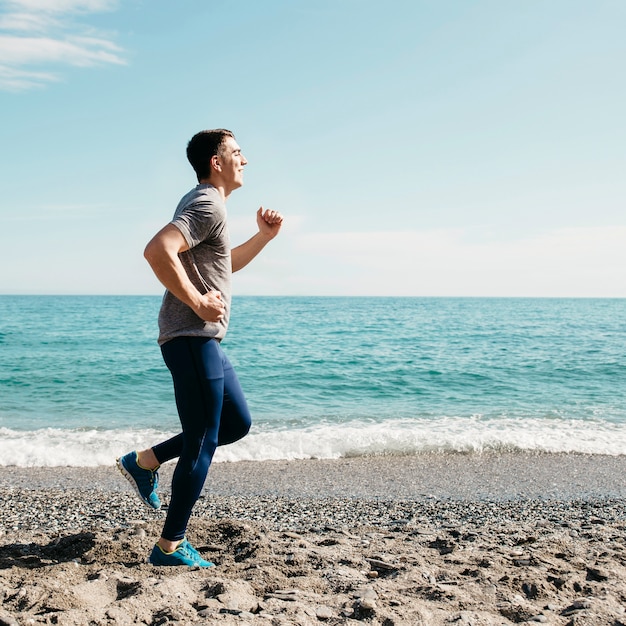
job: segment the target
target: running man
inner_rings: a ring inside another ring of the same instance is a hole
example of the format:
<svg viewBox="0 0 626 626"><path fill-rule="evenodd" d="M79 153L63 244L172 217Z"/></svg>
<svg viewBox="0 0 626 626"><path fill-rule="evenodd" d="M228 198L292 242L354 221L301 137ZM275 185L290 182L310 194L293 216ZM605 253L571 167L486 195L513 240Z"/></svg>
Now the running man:
<svg viewBox="0 0 626 626"><path fill-rule="evenodd" d="M242 245L231 249L227 224L226 201L231 193L243 185L243 172L247 162L232 132L224 129L202 131L193 137L187 147L187 157L197 175L198 185L182 198L171 222L156 234L146 247L144 255L158 279L166 288L159 315L159 342L164 360L171 373L182 432L171 439L144 450L131 452L117 459L117 466L138 493L145 504L157 510L162 505L157 494L159 466L165 462L178 457L172 481L171 498L162 533L148 559L154 565L179 565L211 567L212 563L206 560L190 545L185 536L192 509L201 493L216 447L237 441L249 432L251 419L245 398L235 372L220 345L227 331L231 310L231 274L245 267L280 231L283 220L281 213L261 207L256 214L258 232Z"/></svg>

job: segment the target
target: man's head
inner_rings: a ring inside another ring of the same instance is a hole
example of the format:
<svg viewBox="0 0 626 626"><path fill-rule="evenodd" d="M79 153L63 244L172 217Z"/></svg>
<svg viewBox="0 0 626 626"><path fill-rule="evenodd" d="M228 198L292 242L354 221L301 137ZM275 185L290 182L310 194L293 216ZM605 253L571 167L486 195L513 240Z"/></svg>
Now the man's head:
<svg viewBox="0 0 626 626"><path fill-rule="evenodd" d="M201 131L192 137L187 146L187 157L197 176L198 181L209 180L211 176L211 161L213 157L222 156L225 141L228 137L234 139L234 135L231 131L224 129L214 129Z"/></svg>
<svg viewBox="0 0 626 626"><path fill-rule="evenodd" d="M243 185L243 170L247 162L231 131L224 129L200 131L189 142L187 148L187 156L196 173L199 182L211 184L221 189L226 197L232 191Z"/></svg>

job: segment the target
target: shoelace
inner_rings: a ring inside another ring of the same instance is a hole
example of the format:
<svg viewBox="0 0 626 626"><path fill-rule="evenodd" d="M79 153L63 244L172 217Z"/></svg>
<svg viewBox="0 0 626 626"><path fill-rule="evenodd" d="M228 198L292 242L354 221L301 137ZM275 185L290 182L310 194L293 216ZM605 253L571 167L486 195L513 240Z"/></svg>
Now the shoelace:
<svg viewBox="0 0 626 626"><path fill-rule="evenodd" d="M148 477L144 475L147 479L152 490L156 490L158 486L158 472L155 470L147 470L150 472L150 476Z"/></svg>
<svg viewBox="0 0 626 626"><path fill-rule="evenodd" d="M185 555L192 559L193 561L198 563L204 560L198 551L186 540L185 543L180 546L179 549L181 548Z"/></svg>

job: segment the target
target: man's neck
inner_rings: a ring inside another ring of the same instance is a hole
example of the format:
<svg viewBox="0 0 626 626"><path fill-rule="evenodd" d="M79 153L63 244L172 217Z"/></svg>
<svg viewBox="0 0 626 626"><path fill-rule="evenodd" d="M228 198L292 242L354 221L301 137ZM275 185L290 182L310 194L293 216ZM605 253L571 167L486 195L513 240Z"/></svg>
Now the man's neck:
<svg viewBox="0 0 626 626"><path fill-rule="evenodd" d="M224 202L225 202L229 195L230 195L230 191L227 191L224 185L216 181L211 181L208 179L203 179L199 181L199 184L209 185L216 189L221 196Z"/></svg>

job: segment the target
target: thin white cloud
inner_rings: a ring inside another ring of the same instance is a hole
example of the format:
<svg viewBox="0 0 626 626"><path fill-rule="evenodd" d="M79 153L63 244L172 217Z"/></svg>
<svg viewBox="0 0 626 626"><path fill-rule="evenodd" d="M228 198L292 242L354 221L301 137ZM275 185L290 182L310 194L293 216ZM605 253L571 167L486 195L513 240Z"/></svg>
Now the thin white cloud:
<svg viewBox="0 0 626 626"><path fill-rule="evenodd" d="M101 63L124 63L119 54L120 50L108 41L94 38L80 38L62 41L46 37L8 37L0 36L0 58L9 66L17 66L44 63L59 63L77 66L85 67Z"/></svg>
<svg viewBox="0 0 626 626"><path fill-rule="evenodd" d="M24 13L23 12L10 14L0 15L0 30L5 31L20 32L37 33L44 32L58 24L56 19L46 14Z"/></svg>
<svg viewBox="0 0 626 626"><path fill-rule="evenodd" d="M60 79L64 67L88 67L105 64L124 64L123 50L106 36L94 35L93 29L77 20L75 16L114 9L116 3L109 0L11 0L0 3L0 89L7 91L21 91L35 88Z"/></svg>
<svg viewBox="0 0 626 626"><path fill-rule="evenodd" d="M96 12L110 10L117 5L117 0L6 0L2 4L13 10L21 10L31 12L67 13L74 12Z"/></svg>
<svg viewBox="0 0 626 626"><path fill-rule="evenodd" d="M24 91L41 86L43 84L50 82L54 82L58 80L56 74L45 72L39 72L20 70L0 64L0 88L9 91Z"/></svg>
<svg viewBox="0 0 626 626"><path fill-rule="evenodd" d="M485 296L557 296L626 297L626 226L562 228L534 237L509 241L477 242L469 240L462 230L447 230L365 233L338 233L301 235L298 239L298 250L309 258L314 255L318 260L318 272L323 270L327 293L363 294L372 293L372 284L384 295Z"/></svg>

